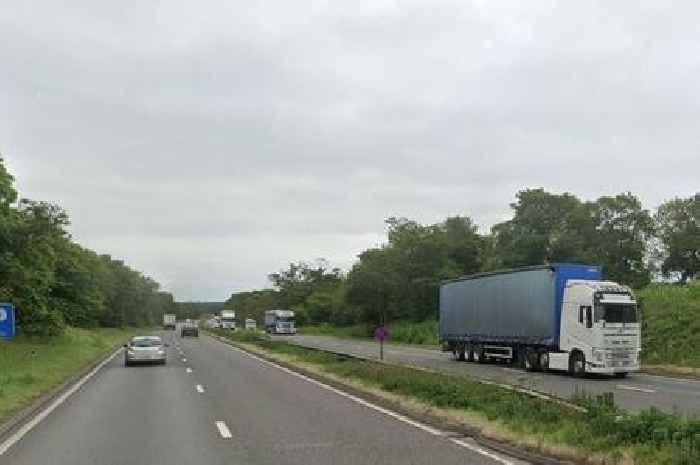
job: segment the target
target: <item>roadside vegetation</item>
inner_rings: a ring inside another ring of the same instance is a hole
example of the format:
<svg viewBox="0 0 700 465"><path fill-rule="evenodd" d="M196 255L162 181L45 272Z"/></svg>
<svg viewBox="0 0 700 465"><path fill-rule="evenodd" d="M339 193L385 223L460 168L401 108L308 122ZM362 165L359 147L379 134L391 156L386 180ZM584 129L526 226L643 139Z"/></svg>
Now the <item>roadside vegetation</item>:
<svg viewBox="0 0 700 465"><path fill-rule="evenodd" d="M586 201L568 193L558 194L539 189L525 189L516 193L511 218L492 227L486 235L468 216L453 216L432 224L423 224L407 218L389 218L385 220L387 235L385 243L362 251L350 270L342 271L322 259L311 263L297 262L269 275L271 288L232 294L224 306L236 310L242 318L250 317L262 321L263 311L275 308L287 308L296 311L298 328L308 334L325 334L352 337L369 337L379 323L385 322L391 331L390 341L430 345L437 345L438 290L441 281L469 274L499 269L559 262L591 263L603 266L604 278L631 286L644 296L650 357L657 363L696 363L700 338L697 328L696 291L681 291L700 273L700 193L686 198L671 199L654 211L645 209L638 198L630 192ZM650 283L660 277L677 284L669 287ZM664 349L661 337L674 342Z"/></svg>
<svg viewBox="0 0 700 465"><path fill-rule="evenodd" d="M114 329L110 328L90 329L67 328L61 335L53 338L21 336L10 342L0 341L0 424L21 409L29 405L40 396L59 386L88 366L105 356L127 340L134 333L135 329Z"/></svg>
<svg viewBox="0 0 700 465"><path fill-rule="evenodd" d="M159 290L159 284L152 279L129 267L121 260L89 250L74 242L67 230L70 221L67 213L57 204L20 198L14 185L14 179L6 169L0 156L0 301L14 304L17 311L19 332L26 335L59 336L69 327L114 327L151 325L159 321L161 315L172 309L174 304L172 295Z"/></svg>
<svg viewBox="0 0 700 465"><path fill-rule="evenodd" d="M485 437L512 443L539 452L574 460L580 463L630 463L642 465L676 465L700 463L700 419L691 419L651 409L638 414L631 414L616 407L612 394L593 398L582 395L572 400L587 410L583 412L556 403L468 379L399 366L361 360L274 341L263 334L218 332L236 344L253 351L262 352L271 357L371 393L401 405L423 416L426 411L454 427L456 421L464 429L477 427Z"/></svg>

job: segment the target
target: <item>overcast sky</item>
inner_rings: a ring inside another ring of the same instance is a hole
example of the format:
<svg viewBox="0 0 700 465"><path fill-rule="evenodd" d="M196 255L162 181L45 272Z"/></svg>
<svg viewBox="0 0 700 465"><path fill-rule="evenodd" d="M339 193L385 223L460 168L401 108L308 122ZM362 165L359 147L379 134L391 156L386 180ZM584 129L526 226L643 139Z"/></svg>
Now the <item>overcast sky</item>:
<svg viewBox="0 0 700 465"><path fill-rule="evenodd" d="M697 2L421 1L130 1L46 2L21 1L0 8L0 147L24 197L58 202L70 213L75 240L98 251L120 257L162 283L177 299L224 300L232 291L268 286L266 275L293 260L323 257L347 269L361 250L384 241L384 217L401 215L432 224L454 214L471 215L485 230L506 218L517 189L540 186L556 192L569 191L586 199L631 190L651 209L666 199L700 191L700 6Z"/></svg>

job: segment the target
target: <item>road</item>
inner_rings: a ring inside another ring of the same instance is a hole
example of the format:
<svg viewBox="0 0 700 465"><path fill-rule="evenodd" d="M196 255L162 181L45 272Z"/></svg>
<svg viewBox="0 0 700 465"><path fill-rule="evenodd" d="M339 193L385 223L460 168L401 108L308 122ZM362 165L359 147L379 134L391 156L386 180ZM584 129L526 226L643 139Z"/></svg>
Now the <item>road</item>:
<svg viewBox="0 0 700 465"><path fill-rule="evenodd" d="M473 464L484 465L524 464L517 460L499 458L465 438L457 438L414 425L351 398L234 349L207 336L183 339L171 331L163 336L170 343L167 366L124 367L121 352L78 390L0 457L2 465L34 465L48 463L55 465L148 465L323 464Z"/></svg>
<svg viewBox="0 0 700 465"><path fill-rule="evenodd" d="M574 378L562 373L532 373L506 366L463 362L452 360L451 355L437 350L397 344L386 344L384 350L385 360L432 369L451 374L467 375L502 383L515 385L568 399L577 393L599 394L612 391L619 406L632 411L637 411L654 406L664 411L671 412L676 411L690 415L700 415L700 381L677 379L639 373L631 374L625 379L598 376L581 379ZM357 339L343 339L325 336L312 336L298 335L282 337L301 345L371 358L378 358L379 354L378 344L374 341Z"/></svg>

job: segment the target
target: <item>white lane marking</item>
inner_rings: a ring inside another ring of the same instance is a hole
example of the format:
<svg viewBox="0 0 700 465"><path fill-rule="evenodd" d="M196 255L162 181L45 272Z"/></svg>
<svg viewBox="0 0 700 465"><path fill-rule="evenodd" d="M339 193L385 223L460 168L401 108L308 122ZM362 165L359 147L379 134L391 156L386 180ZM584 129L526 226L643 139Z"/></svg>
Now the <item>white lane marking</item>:
<svg viewBox="0 0 700 465"><path fill-rule="evenodd" d="M187 359L186 358L182 358L182 362L185 363L187 362Z"/></svg>
<svg viewBox="0 0 700 465"><path fill-rule="evenodd" d="M460 446L482 455L487 457L495 461L505 465L514 465L514 463L474 444L467 442L467 440L458 438L451 438L450 440L454 443Z"/></svg>
<svg viewBox="0 0 700 465"><path fill-rule="evenodd" d="M216 425L222 438L224 439L228 439L232 438L231 432L224 421L216 421Z"/></svg>
<svg viewBox="0 0 700 465"><path fill-rule="evenodd" d="M397 420L410 425L435 436L445 437L446 433L430 426L411 419L405 416L374 404L351 394L349 394L326 384L259 357L236 347L227 344L231 349L244 354L262 363L276 368L284 372L316 385L359 404L384 414ZM515 465L515 463L481 448L472 445L468 443L457 443L461 446L492 459L496 460L505 465Z"/></svg>
<svg viewBox="0 0 700 465"><path fill-rule="evenodd" d="M652 389L643 388L634 386L622 385L617 385L616 387L617 389L634 391L652 394L657 392L656 390Z"/></svg>
<svg viewBox="0 0 700 465"><path fill-rule="evenodd" d="M186 370L187 373L192 373L192 369L189 367L187 367Z"/></svg>
<svg viewBox="0 0 700 465"><path fill-rule="evenodd" d="M202 393L204 393L204 389L203 386L198 384L197 386L196 384L196 388L197 392Z"/></svg>
<svg viewBox="0 0 700 465"><path fill-rule="evenodd" d="M122 349L120 348L99 364L69 389L58 397L48 406L20 428L4 442L0 446L0 457L11 447L42 421L90 379L103 367L113 359Z"/></svg>

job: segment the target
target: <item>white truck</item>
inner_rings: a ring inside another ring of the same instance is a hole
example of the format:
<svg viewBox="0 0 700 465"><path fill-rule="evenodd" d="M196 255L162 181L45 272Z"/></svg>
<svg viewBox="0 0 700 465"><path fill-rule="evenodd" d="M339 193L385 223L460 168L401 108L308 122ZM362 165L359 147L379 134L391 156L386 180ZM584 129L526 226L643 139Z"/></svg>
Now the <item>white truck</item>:
<svg viewBox="0 0 700 465"><path fill-rule="evenodd" d="M247 318L245 321L245 329L248 330L256 330L257 326L257 324L255 320L250 318Z"/></svg>
<svg viewBox="0 0 700 465"><path fill-rule="evenodd" d="M235 311L231 310L222 310L220 313L220 328L225 329L236 330L236 315Z"/></svg>
<svg viewBox="0 0 700 465"><path fill-rule="evenodd" d="M163 329L170 330L175 330L176 328L176 315L174 314L164 314L163 317Z"/></svg>
<svg viewBox="0 0 700 465"><path fill-rule="evenodd" d="M601 279L601 270L599 266L571 264L553 264L478 274L444 282L440 288L440 338L444 350L452 352L456 359L483 363L497 360L514 363L532 371L562 370L576 376L593 373L623 376L640 369L641 333L636 300L629 287Z"/></svg>
<svg viewBox="0 0 700 465"><path fill-rule="evenodd" d="M294 312L290 310L270 310L265 312L265 328L268 333L273 334L296 334L296 330L294 320Z"/></svg>

